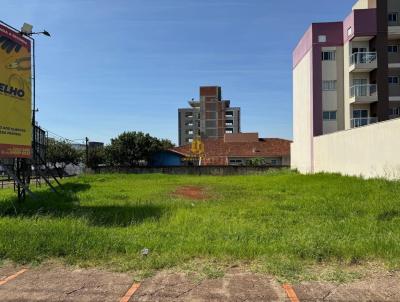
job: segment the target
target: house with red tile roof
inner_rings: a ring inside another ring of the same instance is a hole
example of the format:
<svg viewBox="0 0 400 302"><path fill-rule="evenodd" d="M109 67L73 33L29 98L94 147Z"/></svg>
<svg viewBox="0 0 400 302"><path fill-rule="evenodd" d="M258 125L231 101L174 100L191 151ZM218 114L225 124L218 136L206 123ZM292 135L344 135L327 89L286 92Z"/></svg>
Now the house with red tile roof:
<svg viewBox="0 0 400 302"><path fill-rule="evenodd" d="M264 165L281 166L290 166L290 147L291 141L277 138L259 138L258 133L237 133L235 134L225 134L224 138L214 139L201 139L204 149L200 163L202 165L248 165L251 161L255 161ZM172 152L182 156L183 160L191 164L199 165L199 160L196 159L197 155L193 153L191 143L183 146L177 147L170 150Z"/></svg>

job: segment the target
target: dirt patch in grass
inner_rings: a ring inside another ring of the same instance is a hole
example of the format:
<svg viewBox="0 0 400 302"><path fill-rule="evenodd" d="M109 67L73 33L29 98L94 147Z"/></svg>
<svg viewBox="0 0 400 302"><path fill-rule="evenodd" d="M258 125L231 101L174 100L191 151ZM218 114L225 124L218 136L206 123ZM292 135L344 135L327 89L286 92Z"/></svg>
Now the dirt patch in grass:
<svg viewBox="0 0 400 302"><path fill-rule="evenodd" d="M209 199L209 196L203 187L195 186L182 186L177 188L173 194L174 196L194 200L205 200Z"/></svg>

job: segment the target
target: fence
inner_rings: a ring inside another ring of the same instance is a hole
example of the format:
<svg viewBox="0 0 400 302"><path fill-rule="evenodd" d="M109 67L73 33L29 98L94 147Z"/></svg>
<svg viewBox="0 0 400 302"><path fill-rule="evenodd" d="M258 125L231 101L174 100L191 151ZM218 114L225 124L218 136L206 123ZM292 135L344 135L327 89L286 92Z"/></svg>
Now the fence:
<svg viewBox="0 0 400 302"><path fill-rule="evenodd" d="M182 166L160 167L148 167L145 166L141 167L99 167L95 169L89 169L85 171L88 173L93 173L97 174L102 173L116 173L139 174L152 174L156 173L161 174L190 175L217 175L221 176L228 175L235 175L258 174L264 173L273 170L278 170L282 169L289 168L288 166L257 166L259 167L251 166Z"/></svg>

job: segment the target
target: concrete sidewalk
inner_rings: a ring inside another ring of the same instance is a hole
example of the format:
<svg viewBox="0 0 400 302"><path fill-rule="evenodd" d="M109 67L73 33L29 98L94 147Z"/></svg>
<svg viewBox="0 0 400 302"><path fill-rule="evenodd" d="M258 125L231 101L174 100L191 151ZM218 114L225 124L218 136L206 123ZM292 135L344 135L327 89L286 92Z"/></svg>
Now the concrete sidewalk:
<svg viewBox="0 0 400 302"><path fill-rule="evenodd" d="M0 268L0 301L34 302L39 301L113 301L125 302L131 301L149 301L153 302L186 301L281 301L285 302L314 301L400 301L400 273L388 273L361 281L357 281L347 284L337 284L325 282L306 282L289 286L289 291L293 289L293 295L272 277L243 271L239 269L230 269L223 277L216 279L202 279L195 275L165 271L145 280L140 284L134 283L134 276L129 274L114 273L92 269L73 269L58 265L47 264L38 267L30 268L16 267L12 265L6 265Z"/></svg>

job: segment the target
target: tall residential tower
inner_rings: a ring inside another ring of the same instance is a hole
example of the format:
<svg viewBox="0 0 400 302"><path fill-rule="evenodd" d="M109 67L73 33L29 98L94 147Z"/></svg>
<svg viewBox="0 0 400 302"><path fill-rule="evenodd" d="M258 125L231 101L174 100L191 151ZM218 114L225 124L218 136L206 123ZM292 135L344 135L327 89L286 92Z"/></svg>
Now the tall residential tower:
<svg viewBox="0 0 400 302"><path fill-rule="evenodd" d="M189 102L190 108L186 108L178 109L179 131L179 145L182 146L192 142L196 137L203 138L223 138L225 133L240 133L240 108L231 108L229 100L222 100L222 96L221 87L215 86L211 86L209 87L200 87L200 100L196 101L193 99Z"/></svg>

